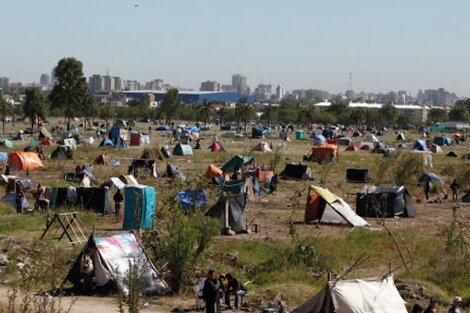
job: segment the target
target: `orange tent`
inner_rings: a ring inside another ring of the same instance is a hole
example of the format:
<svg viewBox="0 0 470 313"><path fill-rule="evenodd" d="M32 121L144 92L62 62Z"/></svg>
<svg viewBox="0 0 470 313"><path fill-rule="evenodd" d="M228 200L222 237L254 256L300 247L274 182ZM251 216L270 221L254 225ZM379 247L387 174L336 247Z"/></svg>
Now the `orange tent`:
<svg viewBox="0 0 470 313"><path fill-rule="evenodd" d="M43 164L37 153L31 152L13 152L9 154L8 161L9 166L14 170L29 170L40 169L45 168Z"/></svg>
<svg viewBox="0 0 470 313"><path fill-rule="evenodd" d="M221 176L223 172L222 171L221 169L216 166L212 164L211 165L210 164L206 173L206 177L208 180L212 180L213 178Z"/></svg>
<svg viewBox="0 0 470 313"><path fill-rule="evenodd" d="M327 144L321 144L323 145L319 145L312 147L312 155L318 162L322 162L327 159L332 160L334 156L338 162L339 158L339 150L337 145Z"/></svg>

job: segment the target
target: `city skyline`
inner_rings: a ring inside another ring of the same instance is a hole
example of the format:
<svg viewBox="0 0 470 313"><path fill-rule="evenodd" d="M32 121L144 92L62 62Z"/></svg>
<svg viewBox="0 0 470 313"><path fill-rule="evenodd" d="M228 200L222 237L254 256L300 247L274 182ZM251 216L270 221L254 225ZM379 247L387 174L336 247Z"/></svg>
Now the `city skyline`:
<svg viewBox="0 0 470 313"><path fill-rule="evenodd" d="M470 47L466 39L470 24L465 15L470 7L470 3L460 0L451 3L419 0L411 2L400 0L385 4L370 0L348 1L335 0L324 3L302 0L291 3L261 0L255 2L242 0L235 3L225 0L187 1L183 4L172 1L155 1L141 0L136 8L131 1L85 0L79 2L53 0L42 2L24 0L2 4L4 16L0 22L1 27L8 30L2 39L3 46L9 48L0 50L0 76L10 77L11 81L38 82L41 74L48 73L61 57L72 56L83 62L86 77L109 70L110 75L145 82L160 77L172 85L197 90L203 81L212 80L229 85L231 74L240 73L248 77L248 85L253 89L260 84L282 84L287 90L315 88L336 93L346 91L349 83L349 73L353 73L352 90L378 93L388 90L404 90L416 94L418 90L444 88L465 97L470 97L466 79L470 73L470 65L466 60ZM120 27L113 25L118 20Z"/></svg>

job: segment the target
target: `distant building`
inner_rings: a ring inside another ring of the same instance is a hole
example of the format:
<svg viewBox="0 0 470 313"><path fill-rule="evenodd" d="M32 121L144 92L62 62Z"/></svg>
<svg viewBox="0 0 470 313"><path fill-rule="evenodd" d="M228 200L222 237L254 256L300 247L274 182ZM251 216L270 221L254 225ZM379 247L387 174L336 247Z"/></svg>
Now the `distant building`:
<svg viewBox="0 0 470 313"><path fill-rule="evenodd" d="M276 88L276 96L277 100L281 100L285 97L286 93L285 87L284 89L281 85L278 85Z"/></svg>
<svg viewBox="0 0 470 313"><path fill-rule="evenodd" d="M102 76L100 75L95 75L97 74L90 76L88 81L88 85L90 92L95 93L104 91L104 80Z"/></svg>
<svg viewBox="0 0 470 313"><path fill-rule="evenodd" d="M112 78L114 81L114 90L112 91L122 91L123 89L123 83L121 78L119 77L114 77Z"/></svg>
<svg viewBox="0 0 470 313"><path fill-rule="evenodd" d="M10 81L8 77L0 77L0 87L7 87L9 85Z"/></svg>
<svg viewBox="0 0 470 313"><path fill-rule="evenodd" d="M232 89L236 92L248 95L250 93L250 89L247 84L247 77L240 74L236 74L232 75Z"/></svg>
<svg viewBox="0 0 470 313"><path fill-rule="evenodd" d="M233 85L222 85L221 87L221 91L226 92L233 92L234 90L232 86Z"/></svg>
<svg viewBox="0 0 470 313"><path fill-rule="evenodd" d="M155 79L149 82L145 83L145 89L148 90L164 90L164 85L165 85L163 80L161 79Z"/></svg>
<svg viewBox="0 0 470 313"><path fill-rule="evenodd" d="M206 81L201 83L200 91L220 91L220 84L216 81Z"/></svg>
<svg viewBox="0 0 470 313"><path fill-rule="evenodd" d="M125 87L123 82L120 77L114 77L107 75L100 75L96 74L89 77L88 84L89 89L91 93L107 92L122 91Z"/></svg>
<svg viewBox="0 0 470 313"><path fill-rule="evenodd" d="M126 80L124 84L124 90L129 91L133 91L140 90L140 83L138 81L132 80Z"/></svg>
<svg viewBox="0 0 470 313"><path fill-rule="evenodd" d="M272 86L270 85L259 84L257 88L255 90L255 98L260 101L270 100L272 93Z"/></svg>
<svg viewBox="0 0 470 313"><path fill-rule="evenodd" d="M40 79L40 85L44 87L45 87L49 86L50 82L50 76L47 74L41 74Z"/></svg>

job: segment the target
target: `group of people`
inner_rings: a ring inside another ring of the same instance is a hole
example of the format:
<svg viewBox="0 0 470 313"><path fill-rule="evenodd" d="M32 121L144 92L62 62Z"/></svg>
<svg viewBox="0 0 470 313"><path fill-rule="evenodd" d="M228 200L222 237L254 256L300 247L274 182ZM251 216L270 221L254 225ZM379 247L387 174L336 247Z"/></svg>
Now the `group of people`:
<svg viewBox="0 0 470 313"><path fill-rule="evenodd" d="M460 186L455 178L452 182L449 186L449 187L452 192L452 201L454 202L458 202ZM423 189L426 201L428 201L431 190L431 180L428 176L424 181L423 185ZM447 199L447 194L446 194L444 199Z"/></svg>
<svg viewBox="0 0 470 313"><path fill-rule="evenodd" d="M439 310L437 305L438 303L437 299L433 297L433 298L430 299L430 302L427 308L425 309L420 305L419 304L415 304L412 310L412 313L441 313L441 311ZM462 302L462 298L460 296L456 296L453 300L453 305L449 308L448 313L462 313L462 309L461 306Z"/></svg>
<svg viewBox="0 0 470 313"><path fill-rule="evenodd" d="M204 299L205 303L206 313L212 313L219 312L222 308L224 306L235 311L240 308L242 298L246 295L247 291L243 283L234 275L229 273L225 274L220 274L218 277L214 270L209 270L207 277L202 280L201 281L198 286L198 295ZM233 306L231 300L233 296L235 301L234 300Z"/></svg>

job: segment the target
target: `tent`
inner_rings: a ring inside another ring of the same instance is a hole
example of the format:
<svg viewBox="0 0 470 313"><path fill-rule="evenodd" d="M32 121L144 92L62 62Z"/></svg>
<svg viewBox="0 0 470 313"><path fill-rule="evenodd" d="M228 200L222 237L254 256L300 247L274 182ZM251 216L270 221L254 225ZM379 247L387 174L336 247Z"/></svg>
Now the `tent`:
<svg viewBox="0 0 470 313"><path fill-rule="evenodd" d="M347 137L340 137L342 138L338 138L337 143L337 145L344 146L349 146L353 144L353 142L351 138Z"/></svg>
<svg viewBox="0 0 470 313"><path fill-rule="evenodd" d="M346 181L350 183L365 183L369 182L371 178L370 175L369 169L356 169L350 168L346 170Z"/></svg>
<svg viewBox="0 0 470 313"><path fill-rule="evenodd" d="M405 137L405 135L404 134L400 132L400 134L399 132L396 138L396 140L406 140Z"/></svg>
<svg viewBox="0 0 470 313"><path fill-rule="evenodd" d="M0 141L0 146L3 146L7 148L14 149L14 144L11 140L5 139L4 139Z"/></svg>
<svg viewBox="0 0 470 313"><path fill-rule="evenodd" d="M398 145L397 143L397 148L402 149L408 149L408 146L404 143L399 143Z"/></svg>
<svg viewBox="0 0 470 313"><path fill-rule="evenodd" d="M109 139L103 139L99 145L99 147L114 147L114 146L113 142Z"/></svg>
<svg viewBox="0 0 470 313"><path fill-rule="evenodd" d="M157 147L155 148L147 148L145 149L140 157L140 159L155 160L157 159L162 160L164 158L159 148Z"/></svg>
<svg viewBox="0 0 470 313"><path fill-rule="evenodd" d="M150 143L150 137L139 132L131 132L130 139L130 145L133 146L142 146L149 145Z"/></svg>
<svg viewBox="0 0 470 313"><path fill-rule="evenodd" d="M389 145L383 142L376 142L374 146L373 152L376 153L385 153L386 150L389 149Z"/></svg>
<svg viewBox="0 0 470 313"><path fill-rule="evenodd" d="M311 137L313 139L314 145L318 145L325 144L326 142L326 138L321 134L313 133Z"/></svg>
<svg viewBox="0 0 470 313"><path fill-rule="evenodd" d="M367 136L365 141L374 143L379 142L379 140L375 135L371 134L367 135Z"/></svg>
<svg viewBox="0 0 470 313"><path fill-rule="evenodd" d="M16 194L14 191L6 194L5 195L0 201L1 202L8 204L15 208L16 208ZM22 202L22 210L30 208L29 207L29 203L25 196Z"/></svg>
<svg viewBox="0 0 470 313"><path fill-rule="evenodd" d="M458 154L456 152L452 151L449 152L445 155L448 157L458 157Z"/></svg>
<svg viewBox="0 0 470 313"><path fill-rule="evenodd" d="M310 156L309 161L316 161L320 164L324 161L331 161L329 162L338 161L339 159L339 150L337 145L329 144L323 144L321 145L317 145L313 147L312 148L312 152Z"/></svg>
<svg viewBox="0 0 470 313"><path fill-rule="evenodd" d="M64 146L70 147L71 150L76 150L76 145L77 143L75 139L73 138L67 138L62 141Z"/></svg>
<svg viewBox="0 0 470 313"><path fill-rule="evenodd" d="M93 162L94 164L99 165L106 165L109 163L108 159L108 155L104 153L102 153L96 157Z"/></svg>
<svg viewBox="0 0 470 313"><path fill-rule="evenodd" d="M84 144L85 145L90 145L94 144L95 140L93 137L85 137L81 136L80 138L80 142Z"/></svg>
<svg viewBox="0 0 470 313"><path fill-rule="evenodd" d="M154 216L156 209L156 193L154 187L141 185L136 186L126 186L124 189L124 196L125 200L124 207L124 212L123 229L127 230L142 229L148 229L152 228Z"/></svg>
<svg viewBox="0 0 470 313"><path fill-rule="evenodd" d="M156 160L150 160L134 159L129 167L128 173L129 175L133 175L136 177L142 176L144 177L148 176L152 176L155 178L157 178L156 164Z"/></svg>
<svg viewBox="0 0 470 313"><path fill-rule="evenodd" d="M78 197L78 203L76 204L81 204L85 210L104 214L106 213L110 213L112 210L109 192L109 189L104 187L80 187L77 189Z"/></svg>
<svg viewBox="0 0 470 313"><path fill-rule="evenodd" d="M308 180L313 180L313 175L310 169L307 165L297 164L286 164L286 166L284 170L280 173L280 177L283 179Z"/></svg>
<svg viewBox="0 0 470 313"><path fill-rule="evenodd" d="M267 152L272 152L272 150L267 142L260 142L254 147L252 151Z"/></svg>
<svg viewBox="0 0 470 313"><path fill-rule="evenodd" d="M186 212L192 208L197 209L199 209L204 206L208 203L207 197L203 189L195 189L193 190L186 190L178 193L177 195L177 199L181 203L183 212Z"/></svg>
<svg viewBox="0 0 470 313"><path fill-rule="evenodd" d="M126 184L116 177L111 177L111 178L101 184L101 187L107 187L110 189L123 189L126 185Z"/></svg>
<svg viewBox="0 0 470 313"><path fill-rule="evenodd" d="M374 146L374 143L370 142L361 142L360 146L360 150L373 150Z"/></svg>
<svg viewBox="0 0 470 313"><path fill-rule="evenodd" d="M40 127L39 132L39 139L40 139L44 140L50 138L48 139L53 139L53 137L51 133L45 128L44 127Z"/></svg>
<svg viewBox="0 0 470 313"><path fill-rule="evenodd" d="M9 154L8 161L9 165L12 170L32 170L45 168L37 153L29 152L13 152Z"/></svg>
<svg viewBox="0 0 470 313"><path fill-rule="evenodd" d="M412 197L404 186L396 187L381 187L365 185L357 194L356 203L356 211L359 216L366 217L393 217L397 216L406 217L416 217L416 212Z"/></svg>
<svg viewBox="0 0 470 313"><path fill-rule="evenodd" d="M442 136L436 136L433 141L433 143L438 145L441 146L448 146L452 144L452 139L448 137Z"/></svg>
<svg viewBox="0 0 470 313"><path fill-rule="evenodd" d="M216 177L222 176L223 173L222 170L213 164L210 164L206 173L206 175L205 175L208 180L211 180Z"/></svg>
<svg viewBox="0 0 470 313"><path fill-rule="evenodd" d="M343 224L348 224L354 227L361 227L369 225L365 220L358 216L344 200L332 193L327 189L312 185L309 189L305 212L305 222L319 221L320 223Z"/></svg>
<svg viewBox="0 0 470 313"><path fill-rule="evenodd" d="M298 307L291 311L291 313L370 313L374 312L387 313L407 313L405 302L400 295L394 283L393 277L389 275L390 276L364 279L343 280L329 281L328 286L323 289Z"/></svg>
<svg viewBox="0 0 470 313"><path fill-rule="evenodd" d="M108 136L108 137L112 142L115 148L122 148L126 146L125 141L126 140L128 135L127 130L121 128L117 126L113 126L110 130Z"/></svg>
<svg viewBox="0 0 470 313"><path fill-rule="evenodd" d="M354 132L352 136L355 137L362 137L362 134L358 131L357 130L355 131Z"/></svg>
<svg viewBox="0 0 470 313"><path fill-rule="evenodd" d="M54 144L54 143L53 139L49 138L45 138L42 143L42 144L46 146L50 146Z"/></svg>
<svg viewBox="0 0 470 313"><path fill-rule="evenodd" d="M50 157L51 159L64 160L72 160L73 158L73 151L69 148L71 147L60 145L62 146L58 146L51 154Z"/></svg>
<svg viewBox="0 0 470 313"><path fill-rule="evenodd" d="M177 178L183 180L187 179L186 178L186 177L182 171L180 166L171 164L167 164L166 169L166 173L168 177L173 178Z"/></svg>
<svg viewBox="0 0 470 313"><path fill-rule="evenodd" d="M170 126L166 125L160 125L156 127L156 131L170 131L173 129Z"/></svg>
<svg viewBox="0 0 470 313"><path fill-rule="evenodd" d="M267 131L265 129L261 128L252 128L252 138L263 138L267 133Z"/></svg>
<svg viewBox="0 0 470 313"><path fill-rule="evenodd" d="M346 147L345 151L350 151L355 152L360 150L357 146L351 145L347 147Z"/></svg>
<svg viewBox="0 0 470 313"><path fill-rule="evenodd" d="M172 156L172 154L168 146L169 145L163 145L161 149L161 152L165 158L171 158Z"/></svg>
<svg viewBox="0 0 470 313"><path fill-rule="evenodd" d="M436 144L432 144L430 149L432 153L443 153L443 152L442 148L438 145Z"/></svg>
<svg viewBox="0 0 470 313"><path fill-rule="evenodd" d="M176 145L173 151L174 156L175 155L184 156L192 156L193 154L193 150L191 146L186 144L182 144L180 143Z"/></svg>
<svg viewBox="0 0 470 313"><path fill-rule="evenodd" d="M118 178L125 184L131 186L135 186L139 185L138 181L136 179L133 175L122 175Z"/></svg>
<svg viewBox="0 0 470 313"><path fill-rule="evenodd" d="M225 151L224 147L223 146L220 142L216 141L212 143L209 148L210 148L212 152L221 152Z"/></svg>
<svg viewBox="0 0 470 313"><path fill-rule="evenodd" d="M70 281L77 289L81 289L80 263L85 250L88 248L96 248L95 252L92 257L94 272L97 287L103 287L112 278L125 295L129 295L129 272L131 264L137 264L139 273L139 282L140 292L146 295L167 294L169 290L168 286L145 253L136 237L133 233L124 233L114 235L110 237L95 237L91 236L84 248L75 261L66 278L65 281Z"/></svg>
<svg viewBox="0 0 470 313"><path fill-rule="evenodd" d="M444 183L440 176L437 175L437 174L430 172L425 172L427 173L423 173L418 180L418 184L422 184L428 179L433 183L443 185Z"/></svg>
<svg viewBox="0 0 470 313"><path fill-rule="evenodd" d="M413 149L416 150L423 151L427 151L427 144L425 140L416 140L413 146Z"/></svg>
<svg viewBox="0 0 470 313"><path fill-rule="evenodd" d="M254 159L253 157L247 157L239 155L235 155L235 156L222 166L221 170L224 172L227 172L234 169L238 167L239 168L244 165L246 165L251 163L255 160Z"/></svg>
<svg viewBox="0 0 470 313"><path fill-rule="evenodd" d="M220 197L216 204L207 211L205 215L211 217L216 218L220 218L221 222L221 230L222 234L228 234L232 231L237 234L247 232L247 222L246 218L245 211L247 204L247 195L244 193L239 193L238 195L234 195L224 196Z"/></svg>

